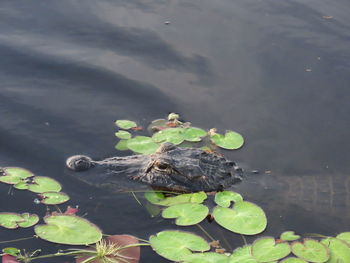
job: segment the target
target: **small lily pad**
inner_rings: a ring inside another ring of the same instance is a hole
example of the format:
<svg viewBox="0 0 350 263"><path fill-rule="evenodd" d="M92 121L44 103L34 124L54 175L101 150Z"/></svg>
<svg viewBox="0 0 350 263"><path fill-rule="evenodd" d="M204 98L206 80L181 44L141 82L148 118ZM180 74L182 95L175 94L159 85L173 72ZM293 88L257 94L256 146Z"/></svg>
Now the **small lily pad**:
<svg viewBox="0 0 350 263"><path fill-rule="evenodd" d="M9 184L17 184L21 182L25 179L33 176L35 175L28 170L22 168L16 167L6 167L2 169L4 175L2 176L0 176L0 182L1 182Z"/></svg>
<svg viewBox="0 0 350 263"><path fill-rule="evenodd" d="M308 263L308 262L302 259L293 257L289 257L285 259L280 262L281 263Z"/></svg>
<svg viewBox="0 0 350 263"><path fill-rule="evenodd" d="M201 140L201 137L203 137L207 135L207 132L205 130L198 128L194 127L190 127L183 130L183 136L186 141L195 142L197 142Z"/></svg>
<svg viewBox="0 0 350 263"><path fill-rule="evenodd" d="M280 237L281 240L286 241L294 241L300 238L300 236L295 234L294 231L286 231L282 233Z"/></svg>
<svg viewBox="0 0 350 263"><path fill-rule="evenodd" d="M185 139L183 134L184 130L183 128L169 128L160 131L154 134L153 134L152 138L154 142L160 143L167 142L173 143L175 145L181 144Z"/></svg>
<svg viewBox="0 0 350 263"><path fill-rule="evenodd" d="M61 189L62 188L60 184L55 180L51 178L47 177L39 176L35 176L32 181L28 186L28 190L36 193L53 192L59 192Z"/></svg>
<svg viewBox="0 0 350 263"><path fill-rule="evenodd" d="M68 195L66 193L60 192L47 192L40 194L41 202L42 203L48 205L52 205L61 204L68 201L70 199Z"/></svg>
<svg viewBox="0 0 350 263"><path fill-rule="evenodd" d="M29 187L28 183L24 181L22 181L18 183L13 186L15 188L19 190L27 190Z"/></svg>
<svg viewBox="0 0 350 263"><path fill-rule="evenodd" d="M321 239L321 243L328 247L330 250L330 258L327 262L327 263L350 262L350 248L346 242L340 239L336 238L327 238L322 240Z"/></svg>
<svg viewBox="0 0 350 263"><path fill-rule="evenodd" d="M263 238L256 239L252 245L252 254L258 261L259 262L269 262L281 259L285 257L290 254L291 250L290 246L289 244L285 242L276 244L275 239L271 237L263 237Z"/></svg>
<svg viewBox="0 0 350 263"><path fill-rule="evenodd" d="M134 121L126 120L116 120L115 124L120 128L122 129L126 129L127 130L132 128L137 127L137 125Z"/></svg>
<svg viewBox="0 0 350 263"><path fill-rule="evenodd" d="M46 225L37 225L34 230L36 234L41 238L48 241L61 244L74 245L86 245L98 242L102 237L102 232L98 227L87 220L83 218L77 216L71 215L65 215L54 215L48 216L44 218Z"/></svg>
<svg viewBox="0 0 350 263"><path fill-rule="evenodd" d="M343 240L349 244L350 247L350 232L344 232L339 234L335 237L342 240Z"/></svg>
<svg viewBox="0 0 350 263"><path fill-rule="evenodd" d="M38 223L39 222L39 218L38 215L34 214L24 213L21 214L22 220L19 222L17 222L19 226L23 228L27 228L32 226Z"/></svg>
<svg viewBox="0 0 350 263"><path fill-rule="evenodd" d="M251 245L248 245L241 247L234 250L230 257L229 262L230 263L259 263L253 256L251 252Z"/></svg>
<svg viewBox="0 0 350 263"><path fill-rule="evenodd" d="M242 201L243 201L243 197L238 193L230 191L217 192L214 199L215 203L222 207L228 207L231 205L231 201L235 202Z"/></svg>
<svg viewBox="0 0 350 263"><path fill-rule="evenodd" d="M325 262L329 259L330 255L330 251L328 247L317 241L312 239L304 239L304 242L293 242L291 246L292 246L292 252L297 256L307 261L311 262L320 263Z"/></svg>
<svg viewBox="0 0 350 263"><path fill-rule="evenodd" d="M216 253L212 252L207 252L203 253L194 253L190 255L187 256L183 262L184 263L228 263L228 261L229 257L223 254Z"/></svg>
<svg viewBox="0 0 350 263"><path fill-rule="evenodd" d="M130 139L132 137L130 133L127 131L126 131L121 130L117 132L116 131L115 136L121 139Z"/></svg>
<svg viewBox="0 0 350 263"><path fill-rule="evenodd" d="M152 138L144 136L137 136L128 140L127 141L127 147L134 152L144 154L150 154L154 153L158 149L159 145L152 140Z"/></svg>
<svg viewBox="0 0 350 263"><path fill-rule="evenodd" d="M163 218L176 218L176 222L175 220L176 225L185 226L193 225L198 223L205 219L208 214L209 210L208 207L201 204L193 203L186 203L184 204L179 204L171 206L165 209L162 213Z"/></svg>
<svg viewBox="0 0 350 263"><path fill-rule="evenodd" d="M213 215L216 222L223 227L233 232L246 235L254 235L260 233L265 230L267 225L267 221L266 216L264 212L261 208L254 204L246 201L240 201L235 203L233 209L218 206L214 208Z"/></svg>
<svg viewBox="0 0 350 263"><path fill-rule="evenodd" d="M115 149L118 150L123 151L128 150L127 144L127 140L121 140L115 145Z"/></svg>
<svg viewBox="0 0 350 263"><path fill-rule="evenodd" d="M19 227L21 227L26 228L34 225L39 221L39 217L35 214L23 213L24 214L10 213L0 213L0 226L10 229L15 229Z"/></svg>
<svg viewBox="0 0 350 263"><path fill-rule="evenodd" d="M231 150L236 149L238 149L242 147L244 143L244 139L243 138L240 134L233 131L227 131L224 135L216 133L211 136L211 141L218 146L222 148Z"/></svg>
<svg viewBox="0 0 350 263"><path fill-rule="evenodd" d="M166 206L170 206L178 204L189 203L202 203L207 197L206 193L204 192L182 194L172 197L165 197L163 193L157 192L149 192L145 193L145 198L151 203L157 205Z"/></svg>
<svg viewBox="0 0 350 263"><path fill-rule="evenodd" d="M202 252L210 250L210 245L202 238L189 232L177 231L173 231L163 231L153 235L149 238L151 246L156 253L165 258L176 262L185 260L187 256L192 254L192 251Z"/></svg>
<svg viewBox="0 0 350 263"><path fill-rule="evenodd" d="M6 254L16 257L19 255L20 255L20 250L18 248L8 247L3 249L2 248L2 252L5 254Z"/></svg>

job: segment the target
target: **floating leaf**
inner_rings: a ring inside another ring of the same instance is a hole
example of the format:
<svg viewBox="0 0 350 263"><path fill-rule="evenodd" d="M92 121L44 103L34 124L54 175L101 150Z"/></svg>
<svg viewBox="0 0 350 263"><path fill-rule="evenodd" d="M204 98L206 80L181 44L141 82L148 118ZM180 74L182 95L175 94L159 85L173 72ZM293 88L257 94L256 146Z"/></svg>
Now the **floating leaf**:
<svg viewBox="0 0 350 263"><path fill-rule="evenodd" d="M294 241L300 238L300 236L299 235L295 235L294 231L286 231L282 233L280 237L281 240L286 241Z"/></svg>
<svg viewBox="0 0 350 263"><path fill-rule="evenodd" d="M22 220L18 222L17 221L18 225L19 226L23 228L27 228L32 226L38 223L39 222L39 218L38 215L34 214L24 213L21 214Z"/></svg>
<svg viewBox="0 0 350 263"><path fill-rule="evenodd" d="M35 233L41 238L48 241L61 244L74 245L85 245L95 243L99 241L102 237L102 232L98 227L87 220L83 218L77 216L71 215L65 215L54 215L48 216L44 218L46 225L37 225L35 228Z"/></svg>
<svg viewBox="0 0 350 263"><path fill-rule="evenodd" d="M246 245L246 246L235 249L230 257L229 262L230 263L260 263L252 256L251 249L251 245Z"/></svg>
<svg viewBox="0 0 350 263"><path fill-rule="evenodd" d="M197 142L201 140L201 137L203 137L207 135L207 132L205 130L198 128L193 127L189 127L189 128L184 129L183 134L184 139L187 141L193 142Z"/></svg>
<svg viewBox="0 0 350 263"><path fill-rule="evenodd" d="M131 133L130 133L126 131L121 130L117 132L115 132L115 136L121 139L130 139L131 137Z"/></svg>
<svg viewBox="0 0 350 263"><path fill-rule="evenodd" d="M28 183L24 181L22 181L18 183L13 186L15 188L19 190L27 190L29 187Z"/></svg>
<svg viewBox="0 0 350 263"><path fill-rule="evenodd" d="M128 150L127 144L127 140L121 140L115 145L115 149L122 151Z"/></svg>
<svg viewBox="0 0 350 263"><path fill-rule="evenodd" d="M42 203L48 205L52 205L61 204L68 201L69 200L69 196L65 193L61 192L47 192L40 194L41 202Z"/></svg>
<svg viewBox="0 0 350 263"><path fill-rule="evenodd" d="M157 192L149 192L145 193L145 197L150 203L163 206L170 206L178 204L189 203L202 203L207 197L206 193L202 191L203 192L192 193L182 194L172 197L165 197L163 193Z"/></svg>
<svg viewBox="0 0 350 263"><path fill-rule="evenodd" d="M9 255L16 257L16 256L20 255L20 250L18 248L8 247L3 249L2 248L2 252Z"/></svg>
<svg viewBox="0 0 350 263"><path fill-rule="evenodd" d="M229 259L227 255L211 252L206 252L204 253L194 253L190 255L187 256L183 262L184 263L228 263L228 259Z"/></svg>
<svg viewBox="0 0 350 263"><path fill-rule="evenodd" d="M263 237L265 238L256 239L252 245L252 254L258 261L259 262L269 262L273 261L278 260L285 257L290 254L291 250L291 249L288 243L282 243L276 244L275 239L271 237Z"/></svg>
<svg viewBox="0 0 350 263"><path fill-rule="evenodd" d="M344 232L339 234L335 237L337 238L345 241L349 244L350 247L350 232Z"/></svg>
<svg viewBox="0 0 350 263"><path fill-rule="evenodd" d="M55 180L49 177L35 176L32 181L33 182L28 185L28 190L36 193L53 192L59 192L61 189L62 188L60 184Z"/></svg>
<svg viewBox="0 0 350 263"><path fill-rule="evenodd" d="M127 141L127 147L131 150L137 153L146 154L151 154L155 152L158 149L159 145L155 143L152 139L152 138L144 136L137 136L128 140Z"/></svg>
<svg viewBox="0 0 350 263"><path fill-rule="evenodd" d="M177 145L183 142L184 141L184 137L183 133L184 129L182 128L169 128L160 131L152 135L153 142L154 141L158 143L169 142L174 144Z"/></svg>
<svg viewBox="0 0 350 263"><path fill-rule="evenodd" d="M9 229L15 229L19 227L23 227L24 228L29 227L34 225L39 221L39 217L37 215L33 214L25 213L21 214L13 213L0 213L0 226L2 226Z"/></svg>
<svg viewBox="0 0 350 263"><path fill-rule="evenodd" d="M214 208L213 215L216 222L223 227L233 232L246 235L254 235L260 233L265 229L267 225L267 221L266 216L264 212L261 208L254 204L246 201L235 202L233 209L218 206Z"/></svg>
<svg viewBox="0 0 350 263"><path fill-rule="evenodd" d="M244 144L244 140L242 136L238 133L231 131L227 131L225 135L222 135L217 133L211 136L211 139L213 143L222 148L231 150L235 149L239 149Z"/></svg>
<svg viewBox="0 0 350 263"><path fill-rule="evenodd" d="M185 226L193 225L198 223L205 219L208 214L209 210L208 207L201 204L193 203L186 203L184 204L179 204L171 206L165 209L162 213L163 218L176 218L176 222L175 220L176 225Z"/></svg>
<svg viewBox="0 0 350 263"><path fill-rule="evenodd" d="M215 203L219 205L219 206L226 207L226 208L230 206L231 202L231 201L236 202L243 201L243 197L238 193L230 191L223 191L221 192L217 192L214 199Z"/></svg>
<svg viewBox="0 0 350 263"><path fill-rule="evenodd" d="M116 121L115 122L115 123L118 127L122 129L127 129L125 130L130 129L136 127L137 127L137 125L134 121L126 120L118 120Z"/></svg>
<svg viewBox="0 0 350 263"><path fill-rule="evenodd" d="M292 245L292 252L297 256L310 262L315 262L320 263L325 262L329 259L330 255L330 253L329 248L317 241L312 239L304 239L304 243L298 242L293 242Z"/></svg>
<svg viewBox="0 0 350 263"><path fill-rule="evenodd" d="M210 249L209 243L202 238L198 236L191 233L181 231L172 231L163 231L151 236L149 239L152 247L154 251L165 258L176 262L185 260L188 255L192 254L191 250L192 251L204 252Z"/></svg>
<svg viewBox="0 0 350 263"><path fill-rule="evenodd" d="M322 240L321 239L321 243L328 247L330 250L330 258L327 262L327 263L350 262L350 248L346 242L340 239L334 238L327 238Z"/></svg>
<svg viewBox="0 0 350 263"><path fill-rule="evenodd" d="M308 263L308 262L303 260L303 259L293 257L289 257L285 259L280 262L281 263Z"/></svg>
<svg viewBox="0 0 350 263"><path fill-rule="evenodd" d="M17 184L21 182L25 179L33 176L35 175L28 170L22 168L16 167L6 167L2 169L2 171L4 175L2 176L0 176L0 182L6 183L9 184Z"/></svg>

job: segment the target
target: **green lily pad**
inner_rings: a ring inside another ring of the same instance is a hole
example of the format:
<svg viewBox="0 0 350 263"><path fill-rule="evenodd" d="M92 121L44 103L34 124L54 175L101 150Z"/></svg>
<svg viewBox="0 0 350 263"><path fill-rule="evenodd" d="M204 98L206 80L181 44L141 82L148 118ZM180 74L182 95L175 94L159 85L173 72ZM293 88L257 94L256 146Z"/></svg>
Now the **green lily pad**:
<svg viewBox="0 0 350 263"><path fill-rule="evenodd" d="M247 246L240 247L234 250L229 259L229 263L259 263L253 256L251 250L251 245L245 245Z"/></svg>
<svg viewBox="0 0 350 263"><path fill-rule="evenodd" d="M34 230L36 234L41 238L48 241L61 244L74 245L86 245L98 242L102 237L102 232L98 227L87 220L83 218L77 216L71 215L54 215L48 216L44 218L46 225L37 225Z"/></svg>
<svg viewBox="0 0 350 263"><path fill-rule="evenodd" d="M162 213L163 218L176 218L176 222L175 220L176 225L185 226L193 225L198 223L205 219L209 212L209 211L208 207L201 204L193 203L186 203L184 204L179 204L171 206L165 209Z"/></svg>
<svg viewBox="0 0 350 263"><path fill-rule="evenodd" d="M159 146L159 145L152 140L152 138L144 136L137 136L128 140L127 141L127 147L134 152L144 154L150 154L155 153Z"/></svg>
<svg viewBox="0 0 350 263"><path fill-rule="evenodd" d="M329 263L350 262L350 248L348 244L344 241L340 239L336 238L327 238L322 240L319 242L323 244L326 246L330 249L330 257L328 261L326 262Z"/></svg>
<svg viewBox="0 0 350 263"><path fill-rule="evenodd" d="M0 226L10 229L15 229L19 227L21 227L26 228L34 225L39 221L39 217L37 215L33 214L25 213L21 214L13 213L0 213Z"/></svg>
<svg viewBox="0 0 350 263"><path fill-rule="evenodd" d="M292 246L292 252L297 256L307 261L312 262L320 263L325 262L329 259L330 255L330 251L328 247L317 241L312 239L304 239L304 243L298 242L293 242L291 246Z"/></svg>
<svg viewBox="0 0 350 263"><path fill-rule="evenodd" d="M244 143L244 139L243 138L240 134L233 131L228 131L224 134L226 135L222 135L217 133L211 136L211 141L218 146L222 148L231 150L236 149L238 149L242 147Z"/></svg>
<svg viewBox="0 0 350 263"><path fill-rule="evenodd" d="M206 252L204 253L194 253L190 255L187 256L183 262L184 263L228 263L228 259L229 259L227 255L211 252Z"/></svg>
<svg viewBox="0 0 350 263"><path fill-rule="evenodd" d="M243 201L243 197L238 193L230 191L217 192L214 199L215 203L222 207L228 207L231 205L231 201L236 202Z"/></svg>
<svg viewBox="0 0 350 263"><path fill-rule="evenodd" d="M209 244L202 238L189 232L177 231L173 231L163 231L153 235L149 238L151 246L156 253L165 258L176 262L185 260L187 256L192 254L192 251L202 252L210 250Z"/></svg>
<svg viewBox="0 0 350 263"><path fill-rule="evenodd" d="M160 131L154 134L153 134L152 138L154 142L160 143L167 142L173 143L175 145L181 144L184 140L185 139L183 134L184 130L184 128L169 128Z"/></svg>
<svg viewBox="0 0 350 263"><path fill-rule="evenodd" d="M132 137L130 133L127 131L119 130L121 131L115 132L115 136L121 139L130 139Z"/></svg>
<svg viewBox="0 0 350 263"><path fill-rule="evenodd" d="M38 223L39 222L39 218L38 215L34 214L24 213L21 214L22 220L19 222L17 222L19 226L23 228L27 228L32 226Z"/></svg>
<svg viewBox="0 0 350 263"><path fill-rule="evenodd" d="M60 192L47 192L40 194L41 202L42 203L48 205L52 205L61 204L68 201L70 199L68 195L66 193Z"/></svg>
<svg viewBox="0 0 350 263"><path fill-rule="evenodd" d="M9 247L2 249L2 252L5 254L11 255L15 257L18 257L16 256L20 255L20 250L17 248L12 247Z"/></svg>
<svg viewBox="0 0 350 263"><path fill-rule="evenodd" d="M22 168L16 167L6 167L2 169L4 174L3 176L0 176L0 182L2 182L8 184L17 184L21 182L23 180L27 178L35 176L34 175L34 174L28 170Z"/></svg>
<svg viewBox="0 0 350 263"><path fill-rule="evenodd" d="M30 184L28 184L28 190L36 193L53 192L58 192L60 191L62 187L61 186L57 181L49 177L35 176Z"/></svg>
<svg viewBox="0 0 350 263"><path fill-rule="evenodd" d="M116 120L115 123L119 128L128 130L129 129L136 127L137 127L137 125L134 121L126 120Z"/></svg>
<svg viewBox="0 0 350 263"><path fill-rule="evenodd" d="M172 197L165 197L163 193L157 192L148 192L146 193L145 194L145 198L151 203L157 205L166 206L170 206L178 204L189 203L202 203L206 198L207 200L207 196L205 192L201 192L193 193L182 194Z"/></svg>
<svg viewBox="0 0 350 263"><path fill-rule="evenodd" d="M27 190L29 187L28 183L24 181L22 181L18 183L14 185L13 186L13 187L19 190Z"/></svg>
<svg viewBox="0 0 350 263"><path fill-rule="evenodd" d="M121 140L115 145L115 149L118 150L123 151L128 150L127 144L127 140Z"/></svg>
<svg viewBox="0 0 350 263"><path fill-rule="evenodd" d="M197 142L201 140L201 137L203 137L207 135L207 132L204 130L199 128L191 127L190 127L183 130L183 134L184 140L192 142Z"/></svg>
<svg viewBox="0 0 350 263"><path fill-rule="evenodd" d="M289 257L285 259L280 262L281 263L308 263L308 262L302 259L293 257Z"/></svg>
<svg viewBox="0 0 350 263"><path fill-rule="evenodd" d="M350 247L350 232L344 232L339 234L335 237L342 240L348 243Z"/></svg>
<svg viewBox="0 0 350 263"><path fill-rule="evenodd" d="M280 237L281 240L286 241L294 241L300 238L300 236L295 234L294 231L286 231L282 233Z"/></svg>
<svg viewBox="0 0 350 263"><path fill-rule="evenodd" d="M275 239L271 237L263 237L263 238L256 239L252 245L252 254L258 261L259 262L269 262L281 259L285 257L290 254L291 250L290 245L287 243L282 243L276 244Z"/></svg>
<svg viewBox="0 0 350 263"><path fill-rule="evenodd" d="M218 206L214 208L213 215L216 222L223 227L233 232L246 235L254 235L260 233L265 230L267 225L267 221L266 216L264 212L261 208L254 204L246 201L240 201L235 203L233 209Z"/></svg>

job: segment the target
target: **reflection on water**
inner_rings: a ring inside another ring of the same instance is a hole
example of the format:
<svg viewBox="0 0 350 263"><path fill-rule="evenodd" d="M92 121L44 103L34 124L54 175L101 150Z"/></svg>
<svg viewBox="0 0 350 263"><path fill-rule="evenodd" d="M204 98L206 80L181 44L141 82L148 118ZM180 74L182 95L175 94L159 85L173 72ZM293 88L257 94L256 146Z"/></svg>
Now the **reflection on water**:
<svg viewBox="0 0 350 263"><path fill-rule="evenodd" d="M287 227L306 232L319 232L330 234L344 230L347 226L343 219L349 217L349 185L337 182L348 182L350 171L349 138L350 118L349 90L350 76L349 71L350 3L340 0L330 3L313 0L307 2L298 0L285 2L268 1L151 0L53 1L31 0L20 3L5 0L0 3L0 115L1 166L20 166L32 170L35 174L51 176L63 183L64 190L72 197L71 205L80 204L82 213L109 233L128 233L144 237L163 229L173 227L168 221L161 222L151 217L127 194L113 195L84 185L69 177L64 167L64 161L70 154L83 153L99 159L125 153L116 153L113 120L118 119L132 119L145 126L152 120L173 111L177 112L198 127L236 130L245 136L246 144L242 150L227 154L228 158L247 165L250 169L271 170L273 175L248 176L244 182L235 189L263 206L268 212L271 223L268 232L276 235ZM7 195L8 188L0 184L1 200L0 211L36 211L41 215L45 215L45 208L34 205L29 193L16 191L11 195ZM23 242L23 247L35 249L46 242ZM146 252L144 260L160 262L158 257ZM22 237L23 233L7 231L13 238ZM214 226L208 226L209 230L218 231ZM33 232L25 230L28 235Z"/></svg>

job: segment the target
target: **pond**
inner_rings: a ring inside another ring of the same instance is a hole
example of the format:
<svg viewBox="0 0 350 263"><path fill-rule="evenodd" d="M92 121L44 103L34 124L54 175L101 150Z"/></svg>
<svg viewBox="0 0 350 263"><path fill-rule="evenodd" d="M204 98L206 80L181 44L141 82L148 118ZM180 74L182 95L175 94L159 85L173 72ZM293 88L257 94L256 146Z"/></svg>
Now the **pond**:
<svg viewBox="0 0 350 263"><path fill-rule="evenodd" d="M130 193L111 193L87 185L73 178L65 166L66 157L76 154L85 154L97 160L131 153L118 151L114 147L118 140L113 134L118 130L113 122L118 119L130 119L145 127L154 119L166 117L170 112L179 113L182 118L204 129L216 128L221 132L234 129L245 137L245 145L237 151L226 151L225 156L241 165L247 174L242 183L232 188L247 199L260 205L267 213L269 225L264 234L276 236L287 229L301 233L315 233L330 235L349 230L350 208L350 61L350 3L344 0L325 1L224 0L220 1L198 0L76 0L46 1L42 0L6 1L0 3L0 111L1 115L0 134L1 149L0 158L2 167L16 166L28 169L37 175L51 177L60 182L71 198L67 205L79 205L79 213L99 226L107 234L131 234L145 239L161 230L175 228L173 222L159 217L152 218L144 206L140 206ZM34 195L26 191L9 191L8 185L0 184L0 212L34 212L44 217L47 207L34 204ZM39 240L27 240L0 246L14 246L31 251L41 247L46 252L53 252L62 247ZM213 224L206 224L207 230L218 239L225 239L232 249L243 244L241 238L234 238ZM33 236L33 229L7 230L0 228L1 241ZM167 262L146 247L142 252L141 262ZM187 229L201 233L197 227ZM62 262L62 259L53 259L49 262Z"/></svg>

